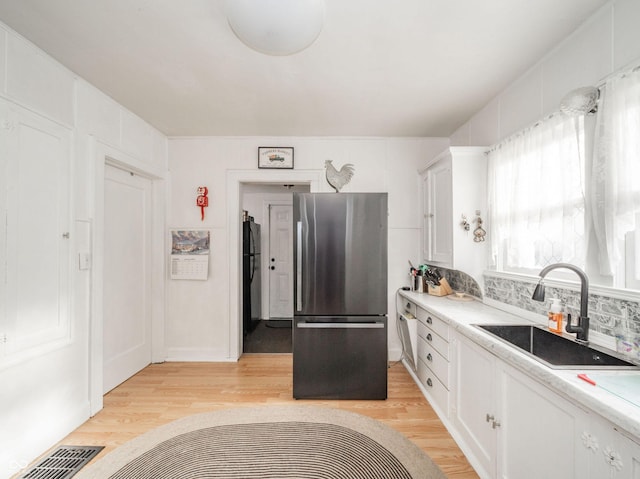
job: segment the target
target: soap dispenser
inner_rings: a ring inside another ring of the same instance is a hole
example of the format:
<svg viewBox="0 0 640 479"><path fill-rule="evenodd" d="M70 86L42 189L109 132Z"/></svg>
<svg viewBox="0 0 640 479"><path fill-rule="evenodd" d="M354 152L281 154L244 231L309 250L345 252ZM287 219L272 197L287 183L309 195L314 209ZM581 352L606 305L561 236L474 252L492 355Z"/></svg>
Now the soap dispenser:
<svg viewBox="0 0 640 479"><path fill-rule="evenodd" d="M562 306L559 299L555 298L550 298L552 302L548 314L548 326L549 330L555 333L561 333L563 325L563 317Z"/></svg>

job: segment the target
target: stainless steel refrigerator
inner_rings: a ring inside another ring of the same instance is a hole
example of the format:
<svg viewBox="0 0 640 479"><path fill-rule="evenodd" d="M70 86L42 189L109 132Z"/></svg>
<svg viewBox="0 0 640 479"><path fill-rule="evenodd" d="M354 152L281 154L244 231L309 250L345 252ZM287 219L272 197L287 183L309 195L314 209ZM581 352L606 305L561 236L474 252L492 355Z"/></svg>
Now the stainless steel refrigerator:
<svg viewBox="0 0 640 479"><path fill-rule="evenodd" d="M387 395L387 232L388 210L386 193L297 193L293 195L294 213L294 274L293 393L294 398L355 399L385 399Z"/></svg>
<svg viewBox="0 0 640 479"><path fill-rule="evenodd" d="M260 242L261 226L255 222L253 217L247 216L243 223L243 320L243 333L245 335L253 331L259 322L261 315L261 269Z"/></svg>

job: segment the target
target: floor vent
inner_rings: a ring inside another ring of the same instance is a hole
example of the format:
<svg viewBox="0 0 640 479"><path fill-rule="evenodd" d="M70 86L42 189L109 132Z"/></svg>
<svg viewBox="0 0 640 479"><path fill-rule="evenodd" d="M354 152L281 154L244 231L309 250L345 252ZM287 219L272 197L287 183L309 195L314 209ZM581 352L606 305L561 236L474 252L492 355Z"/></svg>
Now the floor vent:
<svg viewBox="0 0 640 479"><path fill-rule="evenodd" d="M58 449L43 459L30 470L18 479L67 479L72 477L104 448L104 446L59 446Z"/></svg>

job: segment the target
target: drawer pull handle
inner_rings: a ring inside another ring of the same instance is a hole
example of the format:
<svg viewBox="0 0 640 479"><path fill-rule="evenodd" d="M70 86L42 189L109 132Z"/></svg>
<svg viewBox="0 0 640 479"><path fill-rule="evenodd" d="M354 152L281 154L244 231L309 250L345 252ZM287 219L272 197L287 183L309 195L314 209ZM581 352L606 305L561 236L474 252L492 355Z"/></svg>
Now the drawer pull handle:
<svg viewBox="0 0 640 479"><path fill-rule="evenodd" d="M428 333L426 339L431 342L432 340L432 336L429 332L429 335Z"/></svg>
<svg viewBox="0 0 640 479"><path fill-rule="evenodd" d="M426 321L428 324L432 324L433 322L432 318L429 316Z"/></svg>
<svg viewBox="0 0 640 479"><path fill-rule="evenodd" d="M428 361L432 362L433 360L431 353L429 353L426 358Z"/></svg>
<svg viewBox="0 0 640 479"><path fill-rule="evenodd" d="M432 378L428 378L426 382L427 386L432 387L433 387L433 383L431 379Z"/></svg>

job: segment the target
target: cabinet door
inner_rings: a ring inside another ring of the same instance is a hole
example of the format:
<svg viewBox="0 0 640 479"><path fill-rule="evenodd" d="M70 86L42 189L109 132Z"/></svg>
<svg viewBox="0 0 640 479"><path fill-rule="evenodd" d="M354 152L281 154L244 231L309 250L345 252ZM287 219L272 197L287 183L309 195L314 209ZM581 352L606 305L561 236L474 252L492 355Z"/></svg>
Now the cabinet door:
<svg viewBox="0 0 640 479"><path fill-rule="evenodd" d="M615 429L613 425L601 417L594 414L585 414L579 438L579 449L585 456L585 461L588 465L588 475L583 476L592 479L610 478L615 479L640 479L640 446Z"/></svg>
<svg viewBox="0 0 640 479"><path fill-rule="evenodd" d="M610 476L619 479L640 479L640 445L634 441L630 439L618 432L614 430L614 440L615 448L619 451L621 459L621 464L615 462L616 457L608 454L606 450L604 454L605 463L609 466L609 470L613 474Z"/></svg>
<svg viewBox="0 0 640 479"><path fill-rule="evenodd" d="M426 259L449 267L453 266L453 235L452 200L452 171L451 158L438 162L427 171L427 207L426 216L429 246L428 251L429 255Z"/></svg>
<svg viewBox="0 0 640 479"><path fill-rule="evenodd" d="M470 461L481 477L495 477L496 465L496 429L492 426L497 414L495 396L495 360L492 355L463 337L459 337L456 342L455 381L455 404L451 411L456 428L468 447L465 451Z"/></svg>
<svg viewBox="0 0 640 479"><path fill-rule="evenodd" d="M28 110L12 105L5 108L6 119L2 125L7 155L1 167L3 174L0 180L3 199L0 203L3 215L5 241L0 244L5 249L6 267L2 280L6 282L5 308L0 327L6 334L6 354L19 353L37 345L69 338L69 294L70 248L69 171L71 155L71 131Z"/></svg>
<svg viewBox="0 0 640 479"><path fill-rule="evenodd" d="M421 236L422 260L427 262L432 260L431 255L431 242L429 236L431 232L430 226L432 218L430 216L429 210L430 206L429 199L430 188L428 171L421 174L422 212L422 234Z"/></svg>
<svg viewBox="0 0 640 479"><path fill-rule="evenodd" d="M7 311L7 259L8 255L7 240L7 233L8 197L7 191L8 183L8 149L9 129L8 104L4 101L0 100L0 359L5 355L5 343L8 326Z"/></svg>
<svg viewBox="0 0 640 479"><path fill-rule="evenodd" d="M500 458L498 468L498 477L505 479L576 478L585 478L585 471L578 470L585 463L578 458L576 440L580 422L583 412L564 399L556 395L536 382L501 362L498 371L498 385L500 406L498 415L499 427L498 446Z"/></svg>

